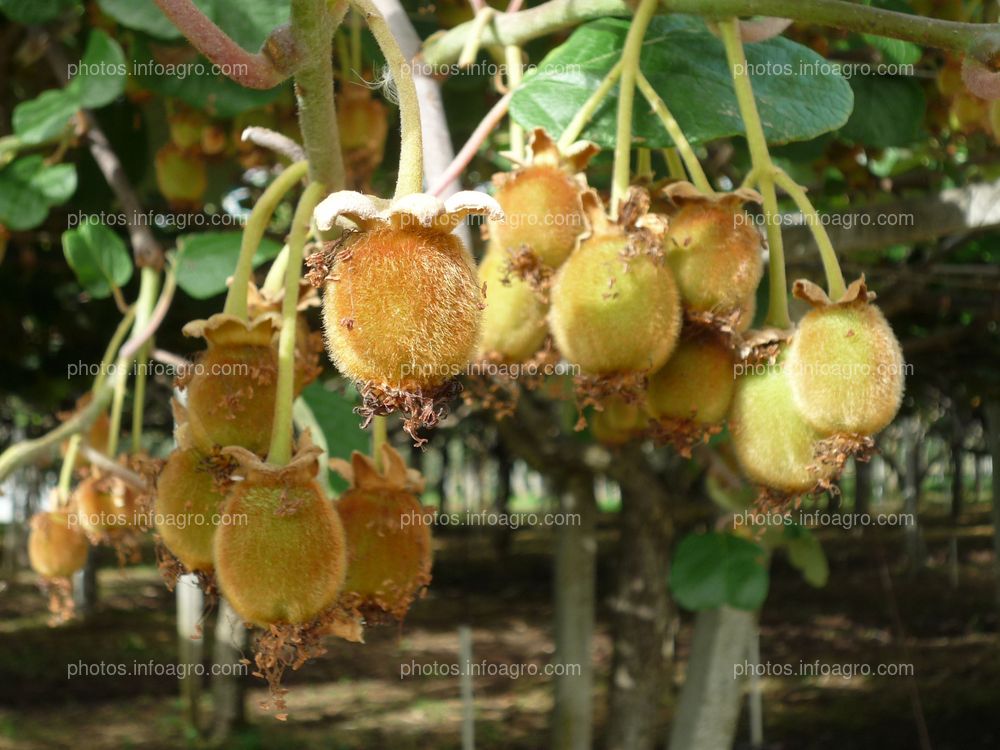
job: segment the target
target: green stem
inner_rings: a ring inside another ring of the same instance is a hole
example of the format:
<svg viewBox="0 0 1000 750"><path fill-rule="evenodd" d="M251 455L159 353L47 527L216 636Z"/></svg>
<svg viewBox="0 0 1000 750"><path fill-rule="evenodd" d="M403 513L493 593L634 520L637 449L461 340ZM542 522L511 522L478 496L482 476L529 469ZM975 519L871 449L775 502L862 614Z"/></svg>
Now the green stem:
<svg viewBox="0 0 1000 750"><path fill-rule="evenodd" d="M521 49L515 45L511 45L504 48L505 60L507 71L507 84L508 90L513 91L521 84L523 77L523 61ZM516 159L523 159L525 155L525 135L524 130L512 117L508 117L509 125L510 151Z"/></svg>
<svg viewBox="0 0 1000 750"><path fill-rule="evenodd" d="M371 442L372 458L377 469L380 471L384 469L382 457L382 446L388 442L388 424L387 417L383 416L375 416L372 422L372 438Z"/></svg>
<svg viewBox="0 0 1000 750"><path fill-rule="evenodd" d="M622 68L622 62L620 59L611 69L595 90L576 113L560 137L558 143L559 147L565 150L577 140L609 92L618 81Z"/></svg>
<svg viewBox="0 0 1000 750"><path fill-rule="evenodd" d="M785 329L791 325L788 309L786 273L777 199L773 176L773 167L747 70L747 65L737 21L734 17L719 24L728 60L740 113L743 120L754 170L760 171L759 186L763 199L764 216L768 240L770 297L766 320L769 325Z"/></svg>
<svg viewBox="0 0 1000 750"><path fill-rule="evenodd" d="M674 143L677 151L681 156L694 185L704 193L711 195L714 191L694 151L676 120L667 106L643 74L639 71L637 79L638 85L645 98L661 121Z"/></svg>
<svg viewBox="0 0 1000 750"><path fill-rule="evenodd" d="M401 143L400 162L395 191L396 198L423 191L423 151L419 102L410 63L401 50L387 23L371 0L351 0L352 5L362 12L369 29L377 41L391 72L398 96L401 122Z"/></svg>
<svg viewBox="0 0 1000 750"><path fill-rule="evenodd" d="M918 44L963 53L975 49L978 58L989 65L1000 53L1000 40L996 36L1000 25L960 23L889 11L859 3L840 0L662 0L661 11L668 13L688 13L718 20L736 16L764 15L910 41ZM632 7L627 0L552 0L518 13L499 14L483 32L481 41L484 46L523 45L535 39L555 33L593 19L609 16L628 16ZM422 53L423 61L434 69L443 68L458 59L472 26L471 20L428 40Z"/></svg>
<svg viewBox="0 0 1000 750"><path fill-rule="evenodd" d="M346 35L339 28L334 36L336 53L337 59L339 64L341 80L345 85L349 83L351 79L351 56Z"/></svg>
<svg viewBox="0 0 1000 750"><path fill-rule="evenodd" d="M485 29L494 15L494 9L489 6L485 6L477 11L473 20L473 25L466 40L465 45L460 55L457 63L459 67L469 67L477 58L484 29Z"/></svg>
<svg viewBox="0 0 1000 750"><path fill-rule="evenodd" d="M144 343L137 355L136 364L136 372L133 396L132 427L132 452L137 453L141 451L144 411L145 389L147 378L147 367L152 346L152 339ZM135 331L142 331L147 326L157 300L160 278L159 270L145 266L141 271L140 288L136 304Z"/></svg>
<svg viewBox="0 0 1000 750"><path fill-rule="evenodd" d="M652 182L654 175L654 171L652 165L651 151L647 148L638 148L637 153L636 178Z"/></svg>
<svg viewBox="0 0 1000 750"><path fill-rule="evenodd" d="M679 180L687 180L688 176L685 170L683 162L679 156L676 148L665 148L662 151L668 170L670 177Z"/></svg>
<svg viewBox="0 0 1000 750"><path fill-rule="evenodd" d="M107 346L102 358L100 369L90 390L95 393L101 390L107 378L107 373L136 317L137 311L135 306L130 306L116 328Z"/></svg>
<svg viewBox="0 0 1000 750"><path fill-rule="evenodd" d="M224 307L224 313L246 320L248 315L247 306L247 290L253 267L253 260L268 226L279 203L298 181L304 177L309 169L309 162L303 161L289 166L271 183L254 206L243 230L239 257Z"/></svg>
<svg viewBox="0 0 1000 750"><path fill-rule="evenodd" d="M69 439L66 453L64 457L60 472L57 489L57 507L61 507L65 506L69 499L73 472L82 439L83 438L78 432Z"/></svg>
<svg viewBox="0 0 1000 750"><path fill-rule="evenodd" d="M109 422L109 433L105 452L109 457L113 457L117 454L125 396L127 392L128 374L128 362L120 358L116 362L116 368Z"/></svg>
<svg viewBox="0 0 1000 750"><path fill-rule="evenodd" d="M268 296L275 295L278 291L284 287L284 283L285 271L287 267L289 249L286 243L273 262L269 270L261 287L261 293Z"/></svg>
<svg viewBox="0 0 1000 750"><path fill-rule="evenodd" d="M276 389L275 409L271 440L267 461L272 464L286 465L291 457L295 368L295 345L298 310L299 284L305 244L310 227L313 210L326 193L326 188L318 183L311 183L302 195L295 212L288 240L288 262L286 270L284 296L282 302L282 323L278 347L278 375Z"/></svg>
<svg viewBox="0 0 1000 750"><path fill-rule="evenodd" d="M618 97L617 121L611 196L610 216L617 219L620 204L628 188L630 176L630 159L632 144L632 122L636 82L639 75L641 52L645 34L658 5L658 0L640 0L639 4L628 30L621 57L622 66Z"/></svg>
<svg viewBox="0 0 1000 750"><path fill-rule="evenodd" d="M295 87L299 113L299 124L308 161L310 181L318 182L338 190L344 183L345 171L337 127L334 97L332 56L332 36L347 7L339 5L328 7L326 0L292 0L290 22L296 45L306 63L295 74Z"/></svg>
<svg viewBox="0 0 1000 750"><path fill-rule="evenodd" d="M359 13L355 11L351 13L350 22L350 63L353 70L360 76L362 72L362 19Z"/></svg>
<svg viewBox="0 0 1000 750"><path fill-rule="evenodd" d="M776 168L773 174L777 185L786 191L795 203L799 210L806 218L810 230L819 249L828 287L828 294L831 300L837 301L846 293L846 286L843 274L830 238L821 221L819 213L809 199L804 189L782 170Z"/></svg>

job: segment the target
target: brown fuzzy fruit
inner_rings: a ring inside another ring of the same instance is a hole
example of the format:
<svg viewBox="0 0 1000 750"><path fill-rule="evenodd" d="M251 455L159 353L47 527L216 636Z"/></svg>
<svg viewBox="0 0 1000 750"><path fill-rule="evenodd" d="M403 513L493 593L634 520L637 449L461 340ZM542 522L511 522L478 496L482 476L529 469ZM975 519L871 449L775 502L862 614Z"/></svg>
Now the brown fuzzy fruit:
<svg viewBox="0 0 1000 750"><path fill-rule="evenodd" d="M233 484L224 506L224 521L217 530L214 545L215 572L222 592L236 611L248 622L262 626L276 623L305 624L326 611L335 603L343 583L346 569L346 544L343 527L333 506L315 479L317 449L306 445L287 466L263 464L254 454L239 448L230 448L225 451L242 464L245 478Z"/></svg>
<svg viewBox="0 0 1000 750"><path fill-rule="evenodd" d="M213 569L213 543L219 517L225 497L223 490L225 482L216 465L195 449L178 449L171 454L158 478L154 503L155 527L170 552L191 572L207 572Z"/></svg>
<svg viewBox="0 0 1000 750"><path fill-rule="evenodd" d="M348 566L343 595L371 619L384 614L400 620L405 615L416 595L429 584L432 560L431 533L417 495L422 490L423 480L417 472L408 472L399 454L388 445L383 445L384 473L379 471L370 459L356 452L352 456L351 464L341 460L330 463L352 483L336 504L336 509L343 523L348 546Z"/></svg>
<svg viewBox="0 0 1000 750"><path fill-rule="evenodd" d="M191 437L196 447L208 455L216 446L240 446L262 455L269 446L272 426L277 377L277 353L273 343L276 325L274 316L260 316L248 324L230 315L216 314L208 320L189 323L184 329L185 335L206 337L208 345L199 362L197 371L183 384L187 392L187 419Z"/></svg>
<svg viewBox="0 0 1000 750"><path fill-rule="evenodd" d="M201 207L203 197L207 189L207 171L203 158L198 154L184 151L172 143L166 143L157 153L155 159L155 169L157 185L160 192L175 209L194 210Z"/></svg>
<svg viewBox="0 0 1000 750"><path fill-rule="evenodd" d="M601 411L595 412L590 422L590 429L595 439L605 445L614 446L622 445L630 441L640 433L645 426L647 418L645 412L639 405L627 402L620 397L612 397L605 402Z"/></svg>
<svg viewBox="0 0 1000 750"><path fill-rule="evenodd" d="M763 270L760 236L742 208L743 196L736 195L717 200L682 200L680 209L671 217L664 245L666 256L680 290L685 308L701 312L728 311L740 307L754 292L761 279Z"/></svg>
<svg viewBox="0 0 1000 750"><path fill-rule="evenodd" d="M134 524L136 509L137 494L122 482L110 477L91 475L81 481L74 491L72 498L75 505L79 526L86 532L99 534L120 531Z"/></svg>
<svg viewBox="0 0 1000 750"><path fill-rule="evenodd" d="M579 365L586 374L605 375L614 373L655 371L664 364L676 345L681 323L680 298L670 270L660 258L644 254L629 256L625 233L608 232L588 238L559 270L554 280L549 324L559 351L570 361Z"/></svg>
<svg viewBox="0 0 1000 750"><path fill-rule="evenodd" d="M822 480L830 479L832 469L817 466L816 457L817 443L823 436L807 423L795 406L788 375L779 358L778 364L746 364L750 374L743 374L737 381L729 416L729 422L735 454L744 474L753 482L790 494L798 494L810 491Z"/></svg>
<svg viewBox="0 0 1000 750"><path fill-rule="evenodd" d="M477 283L472 261L458 236L428 229L404 227L384 227L354 234L336 256L324 297L324 321L328 352L342 375L385 388L411 392L431 390L461 373L474 354L479 337L483 295Z"/></svg>
<svg viewBox="0 0 1000 750"><path fill-rule="evenodd" d="M812 310L801 320L789 348L786 362L795 405L806 420L817 430L826 435L845 433L871 436L890 424L900 407L904 386L904 363L901 348L891 328L880 310L863 297L847 303L823 305Z"/></svg>
<svg viewBox="0 0 1000 750"><path fill-rule="evenodd" d="M707 335L682 341L666 364L649 378L646 403L654 418L689 419L701 424L718 424L724 420L730 405L735 387L733 352L715 337Z"/></svg>
<svg viewBox="0 0 1000 750"><path fill-rule="evenodd" d="M547 335L546 318L548 307L529 284L509 271L510 255L492 243L479 267L478 278L486 293L486 307L483 313L482 336L479 347L480 353L485 356L496 355L504 362L519 363L530 359L541 347Z"/></svg>
<svg viewBox="0 0 1000 750"><path fill-rule="evenodd" d="M31 566L38 574L46 578L67 578L85 566L89 546L85 536L79 529L71 526L69 514L64 511L39 512L32 517L28 545L29 558Z"/></svg>
<svg viewBox="0 0 1000 750"><path fill-rule="evenodd" d="M560 266L575 248L580 237L586 231L587 225L580 197L580 187L573 177L557 166L546 164L528 166L510 174L499 188L495 196L506 216L506 222L491 226L491 233L497 245L506 250L516 251L522 247L529 247L545 265L554 268Z"/></svg>

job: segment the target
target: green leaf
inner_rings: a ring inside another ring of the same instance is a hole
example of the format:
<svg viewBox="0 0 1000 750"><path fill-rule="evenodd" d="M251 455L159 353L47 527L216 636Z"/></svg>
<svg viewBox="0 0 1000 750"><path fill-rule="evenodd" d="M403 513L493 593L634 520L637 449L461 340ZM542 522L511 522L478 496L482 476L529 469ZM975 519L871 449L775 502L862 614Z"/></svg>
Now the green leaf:
<svg viewBox="0 0 1000 750"><path fill-rule="evenodd" d="M358 402L356 392L344 393L329 386L338 381L325 384L316 381L303 390L302 397L311 409L326 438L328 452L331 457L339 457L349 460L352 451L368 452L369 437L360 427L360 417L353 411ZM346 489L347 483L332 471L329 478L335 491L340 492Z"/></svg>
<svg viewBox="0 0 1000 750"><path fill-rule="evenodd" d="M68 230L63 233L62 240L65 257L75 273L80 284L95 298L101 299L110 296L114 287L121 288L130 280L133 270L133 265L124 241L115 233L103 224L96 222L86 222L76 229Z"/></svg>
<svg viewBox="0 0 1000 750"><path fill-rule="evenodd" d="M50 89L43 92L36 98L22 102L15 107L12 120L14 133L26 144L37 144L59 137L67 127L69 120L79 108L79 103L74 93L65 89Z"/></svg>
<svg viewBox="0 0 1000 750"><path fill-rule="evenodd" d="M271 0L214 0L213 20L233 39L245 49L255 50L260 48L272 30L289 22L291 3Z"/></svg>
<svg viewBox="0 0 1000 750"><path fill-rule="evenodd" d="M854 110L849 120L839 133L843 138L875 148L884 148L909 145L920 137L926 106L925 96L920 85L912 79L899 77L858 76L849 80L855 99Z"/></svg>
<svg viewBox="0 0 1000 750"><path fill-rule="evenodd" d="M76 170L73 165L65 164L46 166L41 155L32 155L15 161L0 171L0 223L15 231L31 229L40 225L45 219L51 206L63 203L75 193L77 182Z"/></svg>
<svg viewBox="0 0 1000 750"><path fill-rule="evenodd" d="M654 17L643 43L640 69L671 110L685 134L693 144L744 133L722 43L699 20L674 14ZM745 46L756 100L768 142L777 144L810 139L843 125L850 115L853 98L847 81L816 52L782 37ZM621 56L629 21L605 18L580 26L564 44L553 50L515 93L511 103L511 116L526 128L542 127L557 137ZM671 147L672 141L644 98L637 91L632 131L637 144L653 148ZM607 149L615 146L617 95L614 89L598 108L582 136Z"/></svg>
<svg viewBox="0 0 1000 750"><path fill-rule="evenodd" d="M228 232L193 233L178 237L179 250L176 269L178 285L189 295L198 299L206 299L226 291L226 281L233 274L239 254L242 232ZM277 255L281 248L280 244L264 237L255 255L253 263L255 267Z"/></svg>
<svg viewBox="0 0 1000 750"><path fill-rule="evenodd" d="M749 611L759 609L766 597L769 585L769 574L765 563L766 553L759 545L734 535L712 532L705 534L688 536L683 539L676 552L670 575L670 586L678 602L687 609L700 610L717 608L725 605Z"/></svg>
<svg viewBox="0 0 1000 750"><path fill-rule="evenodd" d="M84 54L81 59L79 73L73 77L67 89L76 99L78 106L93 109L103 107L118 98L124 91L128 68L123 51L118 43L101 30L93 30L90 35Z"/></svg>
<svg viewBox="0 0 1000 750"><path fill-rule="evenodd" d="M811 585L818 588L825 586L829 577L829 568L826 556L819 541L809 529L797 524L793 524L785 527L784 540L790 563L803 574L804 579Z"/></svg>
<svg viewBox="0 0 1000 750"><path fill-rule="evenodd" d="M98 5L103 12L125 27L141 31L163 40L171 40L180 39L182 35L162 12L153 0L98 0ZM200 7L204 5L201 1L194 3Z"/></svg>
<svg viewBox="0 0 1000 750"><path fill-rule="evenodd" d="M864 34L863 37L866 42L880 51L887 62L902 65L913 65L921 59L923 52L920 46L910 42L874 35Z"/></svg>
<svg viewBox="0 0 1000 750"><path fill-rule="evenodd" d="M45 23L54 19L66 9L77 5L77 0L0 0L0 11L12 20L25 25L36 25Z"/></svg>

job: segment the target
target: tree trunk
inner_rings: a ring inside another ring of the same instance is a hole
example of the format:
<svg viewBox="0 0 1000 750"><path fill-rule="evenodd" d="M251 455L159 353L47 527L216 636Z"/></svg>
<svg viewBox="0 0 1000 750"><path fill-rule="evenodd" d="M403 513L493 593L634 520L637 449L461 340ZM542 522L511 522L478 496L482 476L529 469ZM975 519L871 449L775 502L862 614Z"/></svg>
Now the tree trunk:
<svg viewBox="0 0 1000 750"><path fill-rule="evenodd" d="M212 676L213 706L214 710L212 736L214 742L223 743L245 723L244 694L245 690L244 667L240 662L244 655L248 632L240 616L234 611L225 598L220 597L214 634L213 653L215 672Z"/></svg>
<svg viewBox="0 0 1000 750"><path fill-rule="evenodd" d="M989 449L992 462L991 478L992 482L992 501L991 505L993 526L994 576L996 606L1000 609L1000 400L991 400L986 403L987 429Z"/></svg>
<svg viewBox="0 0 1000 750"><path fill-rule="evenodd" d="M855 483L854 512L856 516L863 516L870 513L872 489L872 470L871 463L856 460L854 461L855 473Z"/></svg>
<svg viewBox="0 0 1000 750"><path fill-rule="evenodd" d="M914 421L907 432L903 473L903 482L904 511L912 521L904 526L905 546L911 574L924 568L926 561L926 549L920 527L918 513L920 495L921 473L921 437L919 427Z"/></svg>
<svg viewBox="0 0 1000 750"><path fill-rule="evenodd" d="M440 469L440 476L437 483L437 490L439 498L439 511L443 514L448 513L448 486L450 459L449 447L450 441L446 440L443 444L440 449L441 464Z"/></svg>
<svg viewBox="0 0 1000 750"><path fill-rule="evenodd" d="M579 515L579 523L563 523L557 530L555 569L555 663L562 666L562 673L555 677L555 702L552 720L553 750L590 750L592 743L592 712L593 674L591 652L595 616L596 534L597 511L592 476L585 474L569 476L560 489L561 512Z"/></svg>
<svg viewBox="0 0 1000 750"><path fill-rule="evenodd" d="M194 575L186 574L178 579L175 590L177 611L176 618L178 641L178 663L188 667L180 681L180 689L186 719L194 730L200 731L199 701L201 693L201 677L195 674L193 665L200 664L202 660L203 646L202 632L200 623L203 610L203 594Z"/></svg>
<svg viewBox="0 0 1000 750"><path fill-rule="evenodd" d="M609 722L606 745L611 750L651 750L656 743L660 728L658 720L671 657L671 608L667 585L673 528L666 513L668 502L660 488L623 486L621 490L622 506L619 520L621 531L619 546L617 591L612 607L614 613L614 648L609 701Z"/></svg>
<svg viewBox="0 0 1000 750"><path fill-rule="evenodd" d="M956 440L951 445L952 472L951 483L951 502L948 559L949 581L953 588L957 588L959 581L959 559L958 528L964 504L963 491L963 452L961 443Z"/></svg>
<svg viewBox="0 0 1000 750"><path fill-rule="evenodd" d="M74 610L78 617L85 619L91 616L96 609L98 598L98 585L97 576L99 548L93 545L88 548L86 563L83 569L74 573L72 580L73 590Z"/></svg>
<svg viewBox="0 0 1000 750"><path fill-rule="evenodd" d="M495 445L495 453L497 464L495 510L503 521L495 525L493 532L493 547L497 558L502 560L508 557L511 549L513 538L513 531L509 523L510 511L510 503L512 491L511 482L513 467L513 462L509 451L502 440Z"/></svg>
<svg viewBox="0 0 1000 750"><path fill-rule="evenodd" d="M756 614L724 607L720 609L702 611L697 615L690 658L686 670L686 679L677 704L669 740L669 750L727 750L732 747L736 732L741 700L741 682L737 678L737 669L746 663L749 641L755 629Z"/></svg>

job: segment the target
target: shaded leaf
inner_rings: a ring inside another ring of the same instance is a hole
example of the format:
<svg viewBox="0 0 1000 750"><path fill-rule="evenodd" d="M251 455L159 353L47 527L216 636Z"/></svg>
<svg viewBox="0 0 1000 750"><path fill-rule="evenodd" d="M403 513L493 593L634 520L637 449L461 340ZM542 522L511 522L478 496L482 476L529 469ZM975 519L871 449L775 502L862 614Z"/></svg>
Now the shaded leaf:
<svg viewBox="0 0 1000 750"><path fill-rule="evenodd" d="M62 234L62 242L65 256L80 283L92 297L99 299L109 297L114 287L121 288L130 280L133 270L133 265L124 241L115 233L103 224L96 222L86 222L76 229L68 230Z"/></svg>
<svg viewBox="0 0 1000 750"><path fill-rule="evenodd" d="M21 231L37 227L44 221L51 206L66 202L75 191L77 183L76 168L72 165L65 164L46 166L42 157L37 154L14 161L0 172L0 223L15 231Z"/></svg>
<svg viewBox="0 0 1000 750"><path fill-rule="evenodd" d="M191 233L178 238L179 250L176 269L178 285L189 295L198 299L210 298L227 290L226 282L234 271L239 254L242 233L238 231L227 232ZM264 237L254 257L254 267L275 257L281 249L281 244Z"/></svg>
<svg viewBox="0 0 1000 750"><path fill-rule="evenodd" d="M678 547L671 569L670 586L678 602L687 609L698 610L718 608L724 605L751 611L759 608L766 597L769 586L769 576L766 564L766 553L762 547L746 539L729 534L711 532L706 534L690 535L684 538Z"/></svg>

